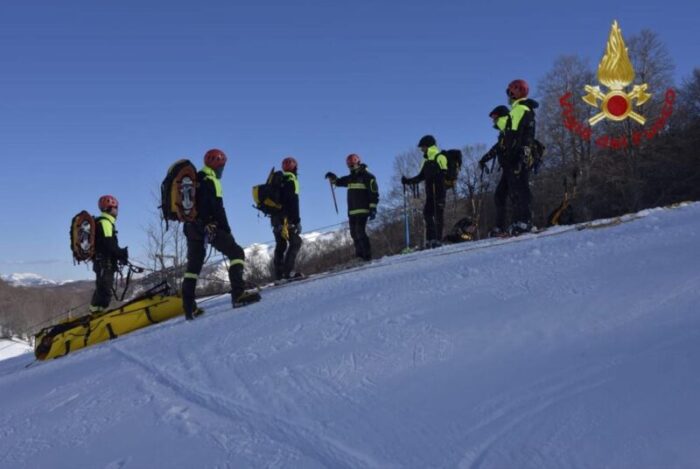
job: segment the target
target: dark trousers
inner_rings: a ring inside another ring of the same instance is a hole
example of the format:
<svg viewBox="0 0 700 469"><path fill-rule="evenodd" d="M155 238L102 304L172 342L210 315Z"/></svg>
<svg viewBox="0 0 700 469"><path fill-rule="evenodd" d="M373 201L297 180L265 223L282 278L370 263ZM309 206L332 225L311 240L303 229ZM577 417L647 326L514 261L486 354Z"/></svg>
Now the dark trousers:
<svg viewBox="0 0 700 469"><path fill-rule="evenodd" d="M507 203L510 198L512 206L513 216L513 222L522 222L530 225L532 216L530 208L532 197L529 185L529 170L526 169L503 167L501 178L495 192L496 220L496 226L502 230L506 230L506 217Z"/></svg>
<svg viewBox="0 0 700 469"><path fill-rule="evenodd" d="M195 308L195 292L197 277L201 271L206 254L206 247L203 227L195 223L185 223L184 232L187 239L187 269L182 286L183 305L186 312L192 313ZM245 285L243 277L245 255L243 249L236 242L232 234L227 232L217 232L213 240L209 240L210 244L229 259L230 263L228 274L231 287L231 295L234 300L245 291Z"/></svg>
<svg viewBox="0 0 700 469"><path fill-rule="evenodd" d="M288 239L285 239L282 235L284 219L272 218L273 232L276 243L273 262L274 263L275 277L278 280L284 278L289 277L295 266L295 261L302 244L302 240L296 228L288 231Z"/></svg>
<svg viewBox="0 0 700 469"><path fill-rule="evenodd" d="M93 263L93 270L96 275L96 279L95 283L96 287L91 300L91 310L95 310L106 309L110 304L112 297L112 291L116 267L115 263L111 260L108 259L104 260L95 260Z"/></svg>
<svg viewBox="0 0 700 469"><path fill-rule="evenodd" d="M446 191L443 184L430 184L426 183L426 200L423 213L424 217L427 241L436 240L441 241L442 239L444 220L444 212L446 195Z"/></svg>
<svg viewBox="0 0 700 469"><path fill-rule="evenodd" d="M371 247L369 238L366 233L366 227L368 220L368 215L360 214L362 215L349 215L349 223L350 233L354 243L355 251L356 256L366 260L371 260Z"/></svg>

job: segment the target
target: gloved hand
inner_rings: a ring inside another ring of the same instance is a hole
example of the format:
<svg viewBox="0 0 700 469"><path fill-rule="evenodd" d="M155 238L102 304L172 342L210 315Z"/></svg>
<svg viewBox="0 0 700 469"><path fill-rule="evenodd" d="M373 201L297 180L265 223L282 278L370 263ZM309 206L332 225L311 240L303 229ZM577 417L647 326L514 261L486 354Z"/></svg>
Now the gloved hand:
<svg viewBox="0 0 700 469"><path fill-rule="evenodd" d="M488 160L488 155L484 155L479 161L479 166L480 170L484 171L486 168L486 164Z"/></svg>
<svg viewBox="0 0 700 469"><path fill-rule="evenodd" d="M324 177L334 183L337 178L337 176L332 172L327 172Z"/></svg>
<svg viewBox="0 0 700 469"><path fill-rule="evenodd" d="M374 220L376 216L377 210L376 212L376 208L372 207L374 208L370 208L369 215L369 220Z"/></svg>
<svg viewBox="0 0 700 469"><path fill-rule="evenodd" d="M404 185L411 184L410 179L404 176L402 176L401 179L401 183Z"/></svg>
<svg viewBox="0 0 700 469"><path fill-rule="evenodd" d="M217 228L216 224L212 223L206 225L204 229L205 233L205 237L207 238L209 242L212 242L216 237L217 232Z"/></svg>

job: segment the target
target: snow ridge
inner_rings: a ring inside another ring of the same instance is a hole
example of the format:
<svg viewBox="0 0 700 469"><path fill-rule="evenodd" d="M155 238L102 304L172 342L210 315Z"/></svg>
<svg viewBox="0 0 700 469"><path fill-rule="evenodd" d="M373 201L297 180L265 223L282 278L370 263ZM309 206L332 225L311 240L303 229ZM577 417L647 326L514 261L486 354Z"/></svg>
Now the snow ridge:
<svg viewBox="0 0 700 469"><path fill-rule="evenodd" d="M73 467L77 450L85 467L459 467L463 468L660 467L694 467L700 459L700 380L696 379L700 352L700 249L700 203L657 209L585 227L565 227L509 240L487 240L378 260L359 268L263 291L263 301L234 311L226 297L208 300L205 314L193 322L169 321L53 361L30 366L31 356L24 355L0 362L0 467Z"/></svg>

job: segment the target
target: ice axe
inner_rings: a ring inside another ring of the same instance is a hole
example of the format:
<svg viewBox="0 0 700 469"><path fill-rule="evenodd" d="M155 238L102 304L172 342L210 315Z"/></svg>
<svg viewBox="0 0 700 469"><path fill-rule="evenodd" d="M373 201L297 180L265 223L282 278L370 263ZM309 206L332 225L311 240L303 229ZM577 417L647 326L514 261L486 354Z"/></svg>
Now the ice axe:
<svg viewBox="0 0 700 469"><path fill-rule="evenodd" d="M335 210L337 215L339 213L338 210L337 201L334 189L334 185L332 181L329 178L330 189L332 194Z"/></svg>

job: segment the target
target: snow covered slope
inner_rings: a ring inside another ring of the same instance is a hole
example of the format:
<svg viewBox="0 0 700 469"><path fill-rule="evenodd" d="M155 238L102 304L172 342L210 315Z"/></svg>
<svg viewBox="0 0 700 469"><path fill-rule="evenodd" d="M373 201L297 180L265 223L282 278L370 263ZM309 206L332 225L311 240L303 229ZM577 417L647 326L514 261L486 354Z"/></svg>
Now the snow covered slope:
<svg viewBox="0 0 700 469"><path fill-rule="evenodd" d="M191 323L175 320L54 361L23 368L31 360L25 355L0 362L0 467L169 467L302 467L619 468L686 468L700 465L700 203L675 209L647 211L628 223L599 229L547 231L544 235L464 244L377 261L363 269L265 291L262 303L231 311L227 297L206 302L207 314Z"/></svg>
<svg viewBox="0 0 700 469"><path fill-rule="evenodd" d="M0 338L0 361L33 351L32 347L26 342L16 338Z"/></svg>

